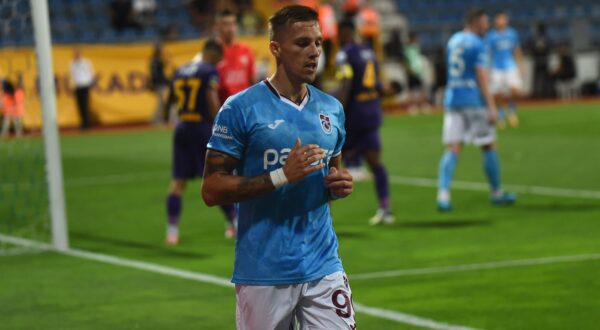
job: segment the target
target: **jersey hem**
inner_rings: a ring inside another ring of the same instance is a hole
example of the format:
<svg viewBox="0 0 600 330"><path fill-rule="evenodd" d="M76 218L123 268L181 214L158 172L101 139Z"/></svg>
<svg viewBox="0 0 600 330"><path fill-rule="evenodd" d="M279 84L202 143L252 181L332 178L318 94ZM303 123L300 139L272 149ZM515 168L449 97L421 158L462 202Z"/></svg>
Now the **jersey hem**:
<svg viewBox="0 0 600 330"><path fill-rule="evenodd" d="M340 264L318 273L311 276L293 279L264 280L258 279L245 279L239 278L234 276L231 281L232 283L242 285L266 286L283 285L292 285L301 284L314 281L319 280L329 275L337 272L344 271L342 265Z"/></svg>

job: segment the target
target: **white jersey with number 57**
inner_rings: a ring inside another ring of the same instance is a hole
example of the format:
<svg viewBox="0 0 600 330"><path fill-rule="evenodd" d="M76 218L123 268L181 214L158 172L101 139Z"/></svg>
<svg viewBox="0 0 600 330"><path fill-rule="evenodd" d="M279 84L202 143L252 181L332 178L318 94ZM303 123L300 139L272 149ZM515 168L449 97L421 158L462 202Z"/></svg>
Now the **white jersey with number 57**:
<svg viewBox="0 0 600 330"><path fill-rule="evenodd" d="M444 99L444 107L448 110L455 110L467 108L483 108L485 105L476 77L476 69L479 67L487 67L488 63L488 58L484 44L481 38L472 32L464 31L456 32L450 39L447 47L448 81Z"/></svg>

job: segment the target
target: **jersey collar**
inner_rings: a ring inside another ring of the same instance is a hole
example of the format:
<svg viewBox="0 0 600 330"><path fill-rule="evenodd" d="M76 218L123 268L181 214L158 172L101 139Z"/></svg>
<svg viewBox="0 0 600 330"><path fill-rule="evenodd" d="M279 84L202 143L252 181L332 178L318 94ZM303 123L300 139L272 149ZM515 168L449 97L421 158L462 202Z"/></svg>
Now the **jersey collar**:
<svg viewBox="0 0 600 330"><path fill-rule="evenodd" d="M302 111L306 104L308 103L310 95L310 90L307 86L307 93L299 104L296 103L286 97L281 95L276 89L268 80L269 79L264 79L264 83L275 96L285 103L288 104L293 107L298 111Z"/></svg>

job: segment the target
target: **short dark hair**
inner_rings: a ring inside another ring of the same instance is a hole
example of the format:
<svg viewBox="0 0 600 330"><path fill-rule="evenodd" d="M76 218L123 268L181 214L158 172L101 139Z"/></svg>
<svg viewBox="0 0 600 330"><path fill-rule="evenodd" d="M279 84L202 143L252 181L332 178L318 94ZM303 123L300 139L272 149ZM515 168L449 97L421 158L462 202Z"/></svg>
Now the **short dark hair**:
<svg viewBox="0 0 600 330"><path fill-rule="evenodd" d="M481 18L482 16L486 15L486 12L482 9L478 8L474 8L474 9L469 10L466 14L464 18L464 22L467 26L473 23L477 20Z"/></svg>
<svg viewBox="0 0 600 330"><path fill-rule="evenodd" d="M274 15L269 18L269 34L270 40L273 40L276 34L280 32L282 28L286 27L297 22L318 21L318 13L311 8L305 6L295 5L290 5L292 6L287 6L277 11Z"/></svg>
<svg viewBox="0 0 600 330"><path fill-rule="evenodd" d="M236 14L230 9L226 8L217 13L217 17L219 18L231 16L236 16Z"/></svg>
<svg viewBox="0 0 600 330"><path fill-rule="evenodd" d="M347 29L351 29L349 30L355 31L356 28L354 23L352 20L348 19L343 19L338 25L338 30Z"/></svg>
<svg viewBox="0 0 600 330"><path fill-rule="evenodd" d="M223 54L223 49L221 43L214 39L208 39L205 43L203 48L203 52L206 52L213 51L220 54Z"/></svg>

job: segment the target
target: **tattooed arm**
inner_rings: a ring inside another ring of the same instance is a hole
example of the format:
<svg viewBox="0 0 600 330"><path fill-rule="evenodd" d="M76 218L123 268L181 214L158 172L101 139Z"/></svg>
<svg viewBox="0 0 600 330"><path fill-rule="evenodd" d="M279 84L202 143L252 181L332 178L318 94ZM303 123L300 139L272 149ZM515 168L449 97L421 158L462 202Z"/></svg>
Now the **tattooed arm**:
<svg viewBox="0 0 600 330"><path fill-rule="evenodd" d="M208 150L206 157L204 176L202 183L202 196L206 204L210 206L235 203L269 192L275 189L268 172L255 177L236 176L231 174L239 162L239 160L224 153L213 150Z"/></svg>
<svg viewBox="0 0 600 330"><path fill-rule="evenodd" d="M210 206L236 203L276 190L269 172L260 175L251 177L245 176L237 176L232 174L239 161L239 160L224 153L214 150L208 150L206 157L204 175L202 186L202 196L206 204ZM312 144L301 146L301 142L299 138L290 152L287 161L283 168L284 174L288 182L292 183L300 181L307 175L324 167L323 163L312 166L310 164L320 161L324 156L324 151L316 145Z"/></svg>

